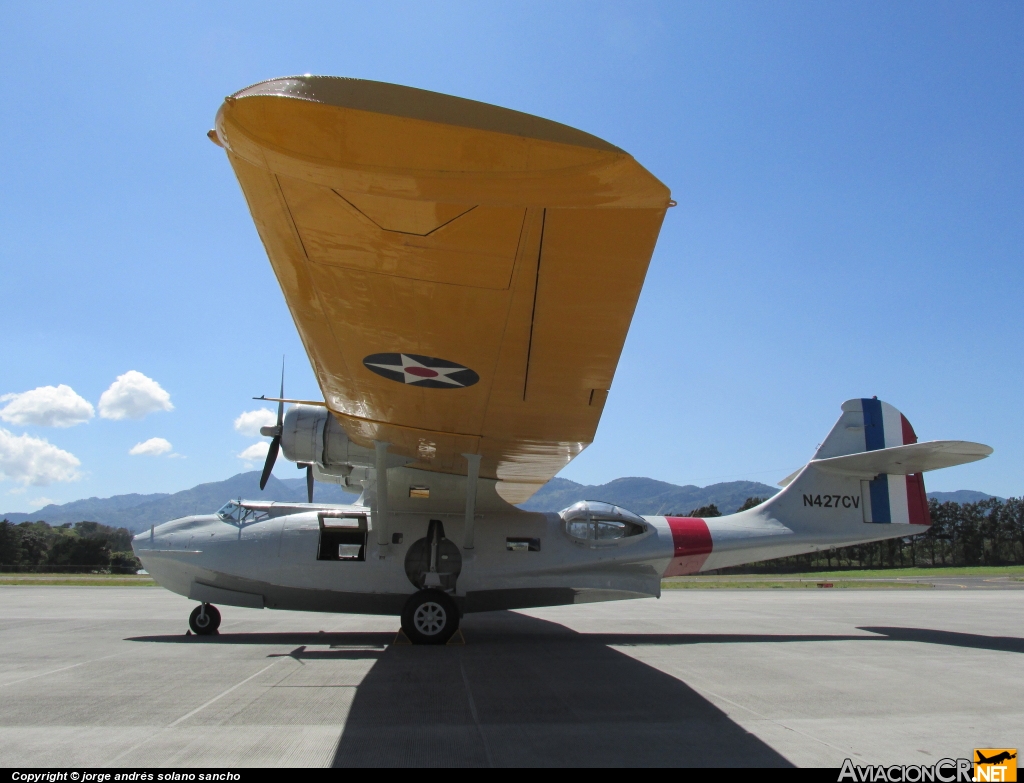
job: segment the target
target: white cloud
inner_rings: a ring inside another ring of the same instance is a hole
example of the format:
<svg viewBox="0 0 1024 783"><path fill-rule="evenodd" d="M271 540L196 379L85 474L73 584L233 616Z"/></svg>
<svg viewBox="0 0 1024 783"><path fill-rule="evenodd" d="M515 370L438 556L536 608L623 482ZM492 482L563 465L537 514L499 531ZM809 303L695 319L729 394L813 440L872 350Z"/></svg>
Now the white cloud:
<svg viewBox="0 0 1024 783"><path fill-rule="evenodd" d="M276 425L276 412L263 408L254 410L243 412L234 422L234 429L241 434L249 436L259 436L261 426L272 426Z"/></svg>
<svg viewBox="0 0 1024 783"><path fill-rule="evenodd" d="M0 397L0 401L9 403L0 411L0 419L13 424L58 427L70 427L87 421L94 416L94 408L89 402L77 394L71 387L62 384L58 386L43 386L26 392L7 394Z"/></svg>
<svg viewBox="0 0 1024 783"><path fill-rule="evenodd" d="M267 455L269 448L269 441L261 441L251 445L237 455L241 459L250 462L257 462L264 461Z"/></svg>
<svg viewBox="0 0 1024 783"><path fill-rule="evenodd" d="M171 452L173 447L171 443L163 438L155 437L139 443L132 447L129 452L130 455L136 455L157 456Z"/></svg>
<svg viewBox="0 0 1024 783"><path fill-rule="evenodd" d="M140 419L151 413L159 411L170 411L174 409L169 394L154 380L137 371L132 370L118 377L112 385L101 395L98 406L101 418L117 420L128 419Z"/></svg>
<svg viewBox="0 0 1024 783"><path fill-rule="evenodd" d="M46 440L25 435L16 436L10 432L0 428L0 479L12 479L24 485L45 486L54 483L75 481L82 477L77 468L82 464L74 455L51 444Z"/></svg>
<svg viewBox="0 0 1024 783"><path fill-rule="evenodd" d="M56 503L56 501L50 498L44 497L40 497L32 500L30 502L32 505L40 509L48 505Z"/></svg>

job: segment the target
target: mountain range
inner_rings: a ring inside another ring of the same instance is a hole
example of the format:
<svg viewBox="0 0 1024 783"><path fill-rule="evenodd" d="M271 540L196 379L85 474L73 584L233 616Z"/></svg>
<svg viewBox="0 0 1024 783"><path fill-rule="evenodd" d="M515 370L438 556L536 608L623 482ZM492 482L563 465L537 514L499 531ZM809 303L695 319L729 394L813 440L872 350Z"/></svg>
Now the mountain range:
<svg viewBox="0 0 1024 783"><path fill-rule="evenodd" d="M10 512L0 516L12 523L41 520L53 525L86 521L93 521L138 532L156 524L191 514L212 513L232 498L306 502L305 478L281 479L271 475L265 491L259 490L260 471L249 471L219 482L206 483L177 493L129 494L105 498L89 498L60 505L52 504L30 513ZM600 485L584 485L562 478L554 478L520 508L532 511L558 511L580 500L600 500L616 504L640 514L687 514L698 507L715 504L723 514L733 513L750 497L768 498L780 490L765 484L748 481L723 482L701 487L690 485L681 486L644 477L626 477ZM354 503L358 497L333 484L316 483L314 500L326 503ZM927 495L940 501L974 502L994 496L971 490L960 490L955 492L932 492Z"/></svg>
<svg viewBox="0 0 1024 783"><path fill-rule="evenodd" d="M93 521L137 532L172 519L193 514L213 513L229 500L234 498L299 502L306 502L305 478L279 479L271 474L264 492L259 489L260 471L252 471L235 475L223 481L201 484L190 489L171 494L164 493L119 495L109 498L90 498L59 505L52 504L30 513L6 513L1 516L13 523L42 520L52 525L60 525L68 522ZM316 483L314 499L326 503L354 503L358 496L343 491L337 484Z"/></svg>
<svg viewBox="0 0 1024 783"><path fill-rule="evenodd" d="M528 501L520 507L532 511L558 511L580 500L602 500L641 514L686 514L702 506L715 504L723 514L735 512L748 497L768 498L778 492L778 488L752 481L738 481L718 483L702 487L691 485L681 486L648 478L636 477L619 478L602 485L582 485L566 479L556 477L550 481Z"/></svg>

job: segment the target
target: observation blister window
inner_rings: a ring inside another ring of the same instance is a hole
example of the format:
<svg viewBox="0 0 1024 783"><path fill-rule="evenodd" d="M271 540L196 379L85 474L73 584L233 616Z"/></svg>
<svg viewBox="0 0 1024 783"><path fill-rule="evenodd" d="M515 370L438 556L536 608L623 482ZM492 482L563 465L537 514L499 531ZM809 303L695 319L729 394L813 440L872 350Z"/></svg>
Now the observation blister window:
<svg viewBox="0 0 1024 783"><path fill-rule="evenodd" d="M609 503L594 501L581 501L560 512L567 536L578 542L601 542L608 543L627 538L641 535L648 530L648 526L642 517L627 510Z"/></svg>

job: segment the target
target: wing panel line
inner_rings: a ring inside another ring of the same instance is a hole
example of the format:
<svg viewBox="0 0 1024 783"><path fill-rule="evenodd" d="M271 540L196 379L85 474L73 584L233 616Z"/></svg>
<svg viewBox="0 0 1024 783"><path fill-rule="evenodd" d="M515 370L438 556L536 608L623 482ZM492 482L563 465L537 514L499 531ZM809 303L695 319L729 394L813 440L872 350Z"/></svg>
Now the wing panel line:
<svg viewBox="0 0 1024 783"><path fill-rule="evenodd" d="M284 208L291 231L301 250L303 259L305 265L314 263L309 257L299 231L287 199L281 186L279 175L273 173L273 178L277 194ZM322 318L326 325L335 344L334 348L345 367L347 373L351 376L351 370L348 366L343 353L339 349L339 341L332 322L326 315L328 310L323 300L323 296L319 286L311 285L319 306ZM312 279L307 266L304 273ZM318 380L321 373L319 366L317 370ZM326 384L320 383L322 390ZM298 321L293 315L293 320ZM310 355L308 349L306 355Z"/></svg>
<svg viewBox="0 0 1024 783"><path fill-rule="evenodd" d="M539 287L539 277L543 250L544 234L546 222L546 207L542 212L540 239L538 253L533 302L531 313L530 329L527 348L526 367L524 375L523 397L523 401L526 401L527 393L532 345L537 299Z"/></svg>

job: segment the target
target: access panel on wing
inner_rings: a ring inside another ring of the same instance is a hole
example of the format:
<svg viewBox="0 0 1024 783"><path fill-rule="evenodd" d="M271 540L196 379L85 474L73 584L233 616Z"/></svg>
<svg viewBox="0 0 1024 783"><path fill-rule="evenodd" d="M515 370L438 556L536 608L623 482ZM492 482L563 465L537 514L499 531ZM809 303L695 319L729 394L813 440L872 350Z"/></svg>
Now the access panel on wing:
<svg viewBox="0 0 1024 783"><path fill-rule="evenodd" d="M351 269L461 286L505 290L509 285L526 209L453 204L347 193L285 177L278 178L307 256L312 262Z"/></svg>

